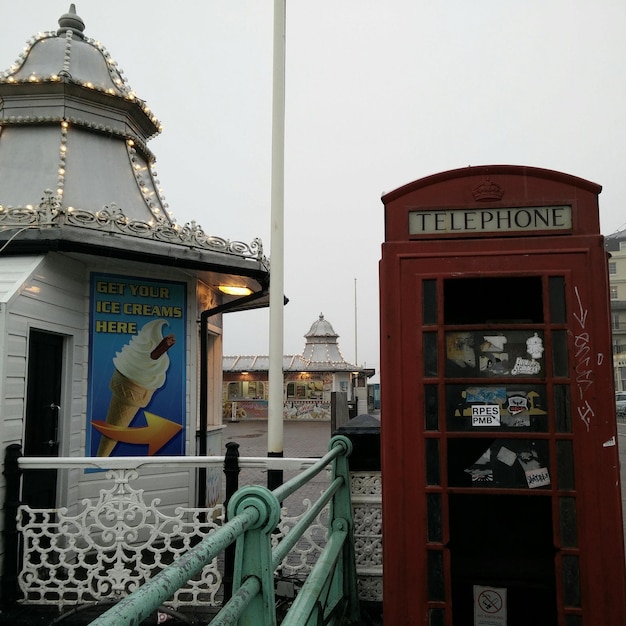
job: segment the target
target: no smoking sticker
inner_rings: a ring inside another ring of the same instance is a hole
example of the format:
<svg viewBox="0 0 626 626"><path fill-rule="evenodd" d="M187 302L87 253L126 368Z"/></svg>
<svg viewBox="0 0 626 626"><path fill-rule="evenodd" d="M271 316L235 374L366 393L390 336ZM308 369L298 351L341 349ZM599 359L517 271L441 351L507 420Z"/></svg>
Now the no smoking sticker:
<svg viewBox="0 0 626 626"><path fill-rule="evenodd" d="M474 585L473 591L474 597L474 626L506 626L507 622L506 600L507 594L506 588L497 588Z"/></svg>

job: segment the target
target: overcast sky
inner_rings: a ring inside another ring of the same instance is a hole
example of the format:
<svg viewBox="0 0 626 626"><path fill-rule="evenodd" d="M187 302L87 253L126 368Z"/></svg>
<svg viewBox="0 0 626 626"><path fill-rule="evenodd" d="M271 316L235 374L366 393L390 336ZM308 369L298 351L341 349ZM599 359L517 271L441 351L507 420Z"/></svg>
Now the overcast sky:
<svg viewBox="0 0 626 626"><path fill-rule="evenodd" d="M381 194L433 173L470 165L501 163L536 166L563 171L601 184L601 228L606 235L626 224L626 1L610 0L287 0L285 231L285 291L290 300L285 310L285 354L302 353L305 334L321 312L333 324L345 359L379 369L378 263L384 234ZM195 219L208 234L249 242L259 236L270 253L271 96L273 0L106 0L82 0L75 5L86 25L85 34L102 42L124 71L130 85L165 126L161 135L150 142L167 202L180 225ZM0 69L8 69L32 34L57 28L57 21L71 3L51 0L0 0L3 9L0 25ZM268 314L267 310L225 316L225 354L268 354Z"/></svg>

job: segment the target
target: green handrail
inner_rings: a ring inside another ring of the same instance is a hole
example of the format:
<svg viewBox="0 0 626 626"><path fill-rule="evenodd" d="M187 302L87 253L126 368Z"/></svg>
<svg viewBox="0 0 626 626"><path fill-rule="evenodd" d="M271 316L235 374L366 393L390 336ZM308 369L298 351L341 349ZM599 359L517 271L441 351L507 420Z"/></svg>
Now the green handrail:
<svg viewBox="0 0 626 626"><path fill-rule="evenodd" d="M232 597L211 621L211 626L274 626L276 622L274 587L274 572L326 504L330 502L328 542L282 623L288 626L327 624L357 624L359 615L354 553L353 524L348 466L348 457L352 450L352 444L346 437L336 436L331 439L328 453L316 463L273 491L259 486L251 486L238 490L229 501L229 521L168 567L92 622L90 626L137 626L229 545L236 541ZM280 519L281 502L326 468L330 463L332 468L331 484L281 542L272 550L271 537Z"/></svg>
<svg viewBox="0 0 626 626"><path fill-rule="evenodd" d="M249 508L207 537L168 567L162 570L153 578L126 597L92 622L90 626L135 626L152 613L190 579L196 575L219 554L245 532L247 528L257 521L259 511Z"/></svg>

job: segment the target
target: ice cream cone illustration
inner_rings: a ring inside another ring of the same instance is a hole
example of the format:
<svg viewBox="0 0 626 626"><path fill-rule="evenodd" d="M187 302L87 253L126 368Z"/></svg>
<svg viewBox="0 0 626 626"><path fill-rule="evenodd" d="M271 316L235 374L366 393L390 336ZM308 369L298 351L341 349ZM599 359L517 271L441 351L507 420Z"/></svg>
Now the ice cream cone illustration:
<svg viewBox="0 0 626 626"><path fill-rule="evenodd" d="M164 384L169 364L168 349L175 344L175 335L162 336L162 328L167 324L166 320L158 319L148 323L118 352L113 360L115 370L109 383L112 394L106 417L106 424L127 428L139 410L149 404L155 391ZM103 435L96 456L103 457L110 456L117 442Z"/></svg>

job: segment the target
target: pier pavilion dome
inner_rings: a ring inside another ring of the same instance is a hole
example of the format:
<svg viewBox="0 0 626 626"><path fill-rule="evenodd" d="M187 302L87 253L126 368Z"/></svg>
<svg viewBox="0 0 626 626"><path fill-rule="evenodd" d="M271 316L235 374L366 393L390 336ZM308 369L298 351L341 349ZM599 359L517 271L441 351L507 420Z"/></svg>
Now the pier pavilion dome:
<svg viewBox="0 0 626 626"><path fill-rule="evenodd" d="M338 339L339 335L335 332L331 324L325 319L323 314L320 314L318 319L313 323L310 329L304 336L306 340L305 346L302 355L302 359L309 362L309 368L316 366L319 368L323 366L328 367L331 365L334 370L342 370L351 371L359 369L356 365L346 362L339 348Z"/></svg>

